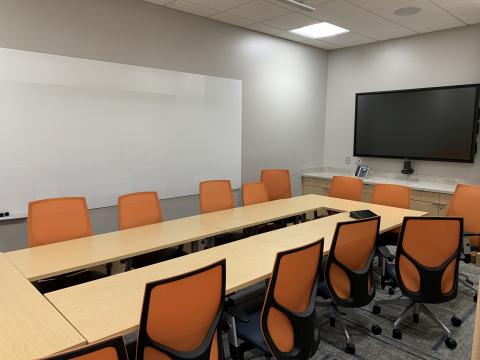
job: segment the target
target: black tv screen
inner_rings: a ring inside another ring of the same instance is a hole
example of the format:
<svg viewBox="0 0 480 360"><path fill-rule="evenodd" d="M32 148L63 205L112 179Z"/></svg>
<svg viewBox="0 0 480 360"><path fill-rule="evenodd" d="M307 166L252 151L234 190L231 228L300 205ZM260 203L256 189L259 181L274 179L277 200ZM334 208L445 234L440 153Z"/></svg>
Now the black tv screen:
<svg viewBox="0 0 480 360"><path fill-rule="evenodd" d="M476 128L478 117L479 97L479 84L455 86L356 94L355 136L354 143L354 156L398 158L466 162L473 162L476 146Z"/></svg>

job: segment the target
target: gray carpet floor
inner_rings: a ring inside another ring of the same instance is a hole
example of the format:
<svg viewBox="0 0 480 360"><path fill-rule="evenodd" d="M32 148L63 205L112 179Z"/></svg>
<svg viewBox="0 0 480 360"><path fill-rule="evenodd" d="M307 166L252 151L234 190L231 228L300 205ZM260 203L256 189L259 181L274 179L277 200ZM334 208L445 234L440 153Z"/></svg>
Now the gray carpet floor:
<svg viewBox="0 0 480 360"><path fill-rule="evenodd" d="M476 305L473 301L472 292L459 284L459 292L456 299L441 306L454 310L456 314L463 322L461 326L457 328L453 327L450 322L451 314L434 307L430 308L450 329L458 344L457 348L453 350L448 349L444 343L444 335L436 325L421 312L419 324L414 324L410 315L401 326L402 340L397 340L392 337L392 323L400 314L401 308L390 306L383 306L380 315L371 314L371 306L355 310L344 319L356 348L356 355L350 355L345 352L345 338L339 325L334 328L329 327L329 317L326 313L326 308L317 308L320 319L321 342L317 353L313 358L318 360L331 359L400 359L404 360L417 359L470 359L473 335ZM477 285L480 273L480 267L470 264L461 264L461 271L469 275ZM387 291L378 289L376 299L389 299L397 298L402 295L399 290L393 295L389 295ZM358 313L362 313L377 323L382 329L382 333L374 336L369 329L373 323ZM245 354L245 360L262 359L262 354L254 350ZM225 338L225 356L229 357L228 343Z"/></svg>

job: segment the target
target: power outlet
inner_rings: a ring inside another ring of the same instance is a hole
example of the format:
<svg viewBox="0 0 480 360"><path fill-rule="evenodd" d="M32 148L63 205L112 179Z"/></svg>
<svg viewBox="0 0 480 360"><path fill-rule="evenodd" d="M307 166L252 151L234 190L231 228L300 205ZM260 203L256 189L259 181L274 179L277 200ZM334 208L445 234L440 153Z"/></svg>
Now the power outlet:
<svg viewBox="0 0 480 360"><path fill-rule="evenodd" d="M351 160L351 158L350 157L346 157L345 160L345 164L348 165L350 164Z"/></svg>

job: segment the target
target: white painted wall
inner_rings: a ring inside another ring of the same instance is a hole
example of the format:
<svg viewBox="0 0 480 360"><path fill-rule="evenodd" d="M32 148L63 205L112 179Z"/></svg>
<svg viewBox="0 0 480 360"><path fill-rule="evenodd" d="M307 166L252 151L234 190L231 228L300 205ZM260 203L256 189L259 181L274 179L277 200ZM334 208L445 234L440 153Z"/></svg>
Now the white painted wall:
<svg viewBox="0 0 480 360"><path fill-rule="evenodd" d="M26 50L98 60L181 71L243 80L242 165L242 182L259 180L260 168L277 167L290 169L294 194L301 193L301 168L321 165L324 135L325 97L327 70L327 53L319 49L277 38L137 0L0 0L0 47ZM26 227L24 222L0 222L0 251L26 247ZM164 216L169 219L198 213L198 197L190 196L162 201ZM110 231L117 229L116 207L110 207L90 211L95 233Z"/></svg>
<svg viewBox="0 0 480 360"><path fill-rule="evenodd" d="M368 45L337 50L329 52L328 63L327 100L324 151L324 165L339 168L346 168L345 157L353 155L355 93L360 92L426 87L480 82L480 25L438 32ZM474 164L416 161L412 162L417 174L464 178L480 178L480 156L478 153ZM399 172L402 167L402 160L363 158L362 162L377 170Z"/></svg>

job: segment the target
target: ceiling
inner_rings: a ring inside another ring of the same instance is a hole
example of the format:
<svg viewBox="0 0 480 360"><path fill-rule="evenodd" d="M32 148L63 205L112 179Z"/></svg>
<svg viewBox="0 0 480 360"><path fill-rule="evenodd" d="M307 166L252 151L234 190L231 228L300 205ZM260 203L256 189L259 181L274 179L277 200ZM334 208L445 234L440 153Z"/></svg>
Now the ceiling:
<svg viewBox="0 0 480 360"><path fill-rule="evenodd" d="M268 34L328 50L364 44L423 33L464 26L480 23L480 0L309 0L299 1L317 8L315 12L303 11L275 0L143 0L174 9ZM289 30L317 23L324 21L349 29L351 32L318 40L309 39L290 33ZM419 7L422 11L414 15L404 16L394 15L395 10L406 7Z"/></svg>

